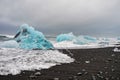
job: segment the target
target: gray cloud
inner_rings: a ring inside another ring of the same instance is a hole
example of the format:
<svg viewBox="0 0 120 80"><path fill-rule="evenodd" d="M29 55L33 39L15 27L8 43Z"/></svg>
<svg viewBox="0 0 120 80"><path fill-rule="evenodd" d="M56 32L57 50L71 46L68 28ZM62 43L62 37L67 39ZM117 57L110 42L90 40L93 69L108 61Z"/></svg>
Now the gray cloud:
<svg viewBox="0 0 120 80"><path fill-rule="evenodd" d="M6 32L7 31L11 33L13 31L8 31L8 29L11 29L16 30L21 24L26 23L33 26L42 32L43 32L46 34L58 34L62 33L73 32L76 34L80 34L97 35L104 36L102 35L112 36L116 36L120 34L120 25L119 20L120 22L120 0L0 0L0 33L3 28L1 27L6 26L4 30ZM1 23L4 23L4 25L2 24L1 26ZM8 26L5 25L7 24ZM5 30L5 29L6 27L6 31ZM13 33L15 32L14 30Z"/></svg>

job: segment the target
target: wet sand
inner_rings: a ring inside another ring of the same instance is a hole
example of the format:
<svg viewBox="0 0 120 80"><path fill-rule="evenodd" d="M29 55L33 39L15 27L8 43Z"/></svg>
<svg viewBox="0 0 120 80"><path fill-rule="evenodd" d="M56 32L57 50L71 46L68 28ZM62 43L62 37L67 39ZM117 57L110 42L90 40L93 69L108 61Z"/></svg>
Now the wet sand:
<svg viewBox="0 0 120 80"><path fill-rule="evenodd" d="M17 75L14 75L0 76L0 80L120 80L120 52L113 52L113 49L115 48L99 48L97 49L75 49L65 50L61 49L58 51L64 52L62 53L67 54L76 60L75 61L75 62L68 64L64 64L52 67L48 69L32 71L22 71L22 73Z"/></svg>

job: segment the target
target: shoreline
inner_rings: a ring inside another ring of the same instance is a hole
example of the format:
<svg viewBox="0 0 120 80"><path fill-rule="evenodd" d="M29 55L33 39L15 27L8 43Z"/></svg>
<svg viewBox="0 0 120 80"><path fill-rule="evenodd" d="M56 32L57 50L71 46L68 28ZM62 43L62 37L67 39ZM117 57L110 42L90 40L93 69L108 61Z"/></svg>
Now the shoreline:
<svg viewBox="0 0 120 80"><path fill-rule="evenodd" d="M113 49L116 47L107 47L109 48L104 48L86 49L58 49L59 51L65 53L63 54L67 54L76 60L74 62L67 64L63 64L51 67L52 68L39 70L31 71L22 71L21 74L16 75L12 75L2 76L0 74L0 80L120 80L120 52L113 52Z"/></svg>

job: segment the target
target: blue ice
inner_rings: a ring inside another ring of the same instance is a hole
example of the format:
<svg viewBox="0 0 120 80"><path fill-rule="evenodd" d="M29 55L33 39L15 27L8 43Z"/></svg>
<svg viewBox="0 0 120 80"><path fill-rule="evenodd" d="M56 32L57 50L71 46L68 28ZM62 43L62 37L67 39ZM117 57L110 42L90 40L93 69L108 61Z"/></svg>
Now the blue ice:
<svg viewBox="0 0 120 80"><path fill-rule="evenodd" d="M57 42L68 41L72 41L75 37L72 32L71 33L65 34L61 34L57 36L56 40Z"/></svg>
<svg viewBox="0 0 120 80"><path fill-rule="evenodd" d="M23 49L53 49L53 45L47 40L43 34L43 33L40 32L36 30L32 27L27 24L24 24L20 26L20 28L14 38L15 38L15 40L19 43L19 47Z"/></svg>
<svg viewBox="0 0 120 80"><path fill-rule="evenodd" d="M57 36L56 40L57 42L68 41L73 41L74 44L78 44L82 45L90 43L94 43L98 40L96 38L89 36L84 35L84 36L81 35L77 37L78 36L73 35L73 33L70 33L66 34L61 34Z"/></svg>
<svg viewBox="0 0 120 80"><path fill-rule="evenodd" d="M76 44L78 44L82 45L86 44L93 43L97 42L97 39L93 37L89 36L84 36L86 35L82 36L83 35L79 36L74 40L75 45Z"/></svg>

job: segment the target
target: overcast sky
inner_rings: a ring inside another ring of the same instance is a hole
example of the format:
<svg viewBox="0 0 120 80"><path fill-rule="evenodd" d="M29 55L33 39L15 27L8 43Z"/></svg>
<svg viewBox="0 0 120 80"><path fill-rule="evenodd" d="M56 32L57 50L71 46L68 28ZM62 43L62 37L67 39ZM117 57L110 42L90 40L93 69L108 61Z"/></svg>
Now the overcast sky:
<svg viewBox="0 0 120 80"><path fill-rule="evenodd" d="M0 0L0 34L15 34L20 25L26 23L34 27L45 34L56 34L72 32L77 35L83 34L82 35L102 36L120 36L120 0Z"/></svg>

